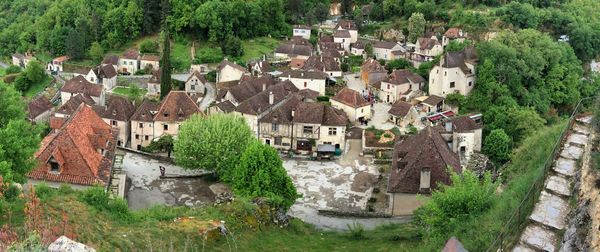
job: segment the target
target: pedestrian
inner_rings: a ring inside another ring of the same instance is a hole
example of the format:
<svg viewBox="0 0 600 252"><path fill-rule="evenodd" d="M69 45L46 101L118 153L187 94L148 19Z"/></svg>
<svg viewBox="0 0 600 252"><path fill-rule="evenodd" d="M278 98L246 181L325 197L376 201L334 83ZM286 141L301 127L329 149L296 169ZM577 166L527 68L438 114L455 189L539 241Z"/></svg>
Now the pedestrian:
<svg viewBox="0 0 600 252"><path fill-rule="evenodd" d="M160 174L161 172L161 177L164 177L165 175L165 167L161 166L159 166Z"/></svg>

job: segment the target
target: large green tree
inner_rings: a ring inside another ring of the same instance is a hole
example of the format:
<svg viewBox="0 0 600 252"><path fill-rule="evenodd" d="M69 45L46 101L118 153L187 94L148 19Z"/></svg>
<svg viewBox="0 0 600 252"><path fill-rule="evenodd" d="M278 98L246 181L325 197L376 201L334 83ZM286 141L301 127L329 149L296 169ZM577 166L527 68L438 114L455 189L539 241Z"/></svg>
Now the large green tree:
<svg viewBox="0 0 600 252"><path fill-rule="evenodd" d="M162 0L162 18L163 22L162 24L163 28L162 37L163 35L162 53L160 65L161 67L161 84L160 88L161 92L161 99L168 95L172 88L172 83L171 74L172 70L171 66L170 49L170 34L168 21L170 13L170 0Z"/></svg>
<svg viewBox="0 0 600 252"><path fill-rule="evenodd" d="M505 133L503 129L493 129L488 136L485 138L483 152L493 161L498 164L502 164L510 159L512 148L512 142L509 136Z"/></svg>
<svg viewBox="0 0 600 252"><path fill-rule="evenodd" d="M265 145L254 139L251 142L241 156L233 175L233 187L236 194L249 197L263 197L267 198L273 203L286 209L292 206L297 198L299 197L290 177L288 175L276 150L269 146Z"/></svg>
<svg viewBox="0 0 600 252"><path fill-rule="evenodd" d="M174 144L174 154L176 163L185 168L192 169L203 169L215 171L220 178L225 181L231 181L233 170L238 163L241 155L245 150L253 136L252 132L243 117L230 114L217 114L209 117L193 116L187 120L182 124L178 137Z"/></svg>
<svg viewBox="0 0 600 252"><path fill-rule="evenodd" d="M412 43L416 42L418 38L423 36L425 32L426 21L423 14L419 13L413 13L409 19L408 32L408 41Z"/></svg>

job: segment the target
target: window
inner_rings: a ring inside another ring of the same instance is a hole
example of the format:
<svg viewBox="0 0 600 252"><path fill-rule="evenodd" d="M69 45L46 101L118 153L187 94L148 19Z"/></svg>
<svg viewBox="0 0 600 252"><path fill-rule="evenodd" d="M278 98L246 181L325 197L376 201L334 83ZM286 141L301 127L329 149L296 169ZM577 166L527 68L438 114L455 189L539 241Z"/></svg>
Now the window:
<svg viewBox="0 0 600 252"><path fill-rule="evenodd" d="M143 128L143 123L139 123L139 128Z"/></svg>
<svg viewBox="0 0 600 252"><path fill-rule="evenodd" d="M388 83L387 85L387 89L390 89L390 85Z"/></svg>
<svg viewBox="0 0 600 252"><path fill-rule="evenodd" d="M195 90L195 85L191 85L191 90Z"/></svg>
<svg viewBox="0 0 600 252"><path fill-rule="evenodd" d="M331 136L337 135L337 128L333 127L330 127L328 130L328 134Z"/></svg>
<svg viewBox="0 0 600 252"><path fill-rule="evenodd" d="M149 136L147 135L143 137L145 138L144 139L147 141L149 140Z"/></svg>
<svg viewBox="0 0 600 252"><path fill-rule="evenodd" d="M279 128L279 125L277 124L272 124L272 130L273 132L277 132Z"/></svg>
<svg viewBox="0 0 600 252"><path fill-rule="evenodd" d="M472 86L472 81L469 81L468 84L468 86Z"/></svg>
<svg viewBox="0 0 600 252"><path fill-rule="evenodd" d="M139 135L137 133L135 136L136 141L137 140L139 139Z"/></svg>
<svg viewBox="0 0 600 252"><path fill-rule="evenodd" d="M163 125L164 130L167 131L169 127L168 126L166 123L165 125Z"/></svg>
<svg viewBox="0 0 600 252"><path fill-rule="evenodd" d="M49 159L50 167L50 172L59 172L60 168L60 166L58 162L53 158L55 157L51 157L50 161Z"/></svg>
<svg viewBox="0 0 600 252"><path fill-rule="evenodd" d="M303 126L303 133L306 134L312 134L313 132L313 126Z"/></svg>
<svg viewBox="0 0 600 252"><path fill-rule="evenodd" d="M444 71L444 76L447 76L447 71Z"/></svg>
<svg viewBox="0 0 600 252"><path fill-rule="evenodd" d="M111 125L113 126L117 126L117 121L113 120L111 120Z"/></svg>
<svg viewBox="0 0 600 252"><path fill-rule="evenodd" d="M152 127L152 123L151 125L149 122L148 127Z"/></svg>
<svg viewBox="0 0 600 252"><path fill-rule="evenodd" d="M361 113L365 112L363 111L365 110L361 108Z"/></svg>
<svg viewBox="0 0 600 252"><path fill-rule="evenodd" d="M455 86L455 82L450 82L450 88L454 88Z"/></svg>
<svg viewBox="0 0 600 252"><path fill-rule="evenodd" d="M132 63L130 60L129 65L133 65L133 61Z"/></svg>
<svg viewBox="0 0 600 252"><path fill-rule="evenodd" d="M282 144L282 137L275 137L274 141L274 145L278 145L281 146Z"/></svg>
<svg viewBox="0 0 600 252"><path fill-rule="evenodd" d="M307 85L307 82L304 82L304 86L306 89Z"/></svg>

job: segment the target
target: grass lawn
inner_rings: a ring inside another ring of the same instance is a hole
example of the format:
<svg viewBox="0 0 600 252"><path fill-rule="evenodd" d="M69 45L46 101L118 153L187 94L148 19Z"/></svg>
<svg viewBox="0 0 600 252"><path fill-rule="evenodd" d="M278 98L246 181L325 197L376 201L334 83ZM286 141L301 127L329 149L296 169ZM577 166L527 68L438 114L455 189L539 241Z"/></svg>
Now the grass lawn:
<svg viewBox="0 0 600 252"><path fill-rule="evenodd" d="M50 85L53 80L54 79L50 76L46 76L48 77L42 82L32 85L23 95L28 98L30 98L36 95L41 92L47 87Z"/></svg>
<svg viewBox="0 0 600 252"><path fill-rule="evenodd" d="M187 40L183 41L173 40L172 45L171 52L172 64L175 69L180 72L189 71L192 61L190 52L191 46L191 41Z"/></svg>
<svg viewBox="0 0 600 252"><path fill-rule="evenodd" d="M112 93L124 96L129 96L129 92L130 88L128 87L116 87L112 89ZM141 89L142 94L140 95L143 96L146 94L147 90L145 89Z"/></svg>
<svg viewBox="0 0 600 252"><path fill-rule="evenodd" d="M0 68L0 77L2 77L6 74L6 70L4 68Z"/></svg>
<svg viewBox="0 0 600 252"><path fill-rule="evenodd" d="M242 42L244 50L244 54L241 58L244 62L248 62L254 59L260 59L263 55L272 53L279 45L280 41L272 38L266 37L260 37L256 38L250 39Z"/></svg>

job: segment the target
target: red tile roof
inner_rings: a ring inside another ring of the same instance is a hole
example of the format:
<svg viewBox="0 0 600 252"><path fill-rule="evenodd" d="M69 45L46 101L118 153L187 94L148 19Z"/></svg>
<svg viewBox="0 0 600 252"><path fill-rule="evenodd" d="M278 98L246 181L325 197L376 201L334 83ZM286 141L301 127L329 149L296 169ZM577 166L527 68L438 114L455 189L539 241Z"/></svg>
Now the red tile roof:
<svg viewBox="0 0 600 252"><path fill-rule="evenodd" d="M59 91L76 94L82 94L95 97L99 97L102 91L102 85L99 85L88 82L83 76L79 75L69 80L65 84Z"/></svg>
<svg viewBox="0 0 600 252"><path fill-rule="evenodd" d="M154 121L183 121L188 118L192 115L197 113L202 114L201 110L188 94L184 91L171 91L164 99L161 104L155 117L154 116Z"/></svg>
<svg viewBox="0 0 600 252"><path fill-rule="evenodd" d="M92 185L99 184L105 186L109 181L116 144L116 139L118 134L118 130L105 123L93 110L90 106L82 104L77 110L72 117L69 118L61 128L53 132L44 138L38 151L35 155L39 165L27 175L31 179L69 183L83 185ZM59 171L55 172L51 171L51 159L59 164Z"/></svg>
<svg viewBox="0 0 600 252"><path fill-rule="evenodd" d="M370 105L368 101L364 99L360 93L356 91L349 88L343 88L339 93L334 96L331 100L337 101L346 105L356 108L362 107Z"/></svg>
<svg viewBox="0 0 600 252"><path fill-rule="evenodd" d="M123 53L122 58L127 59L134 60L138 60L140 56L139 51L133 50L128 50Z"/></svg>

